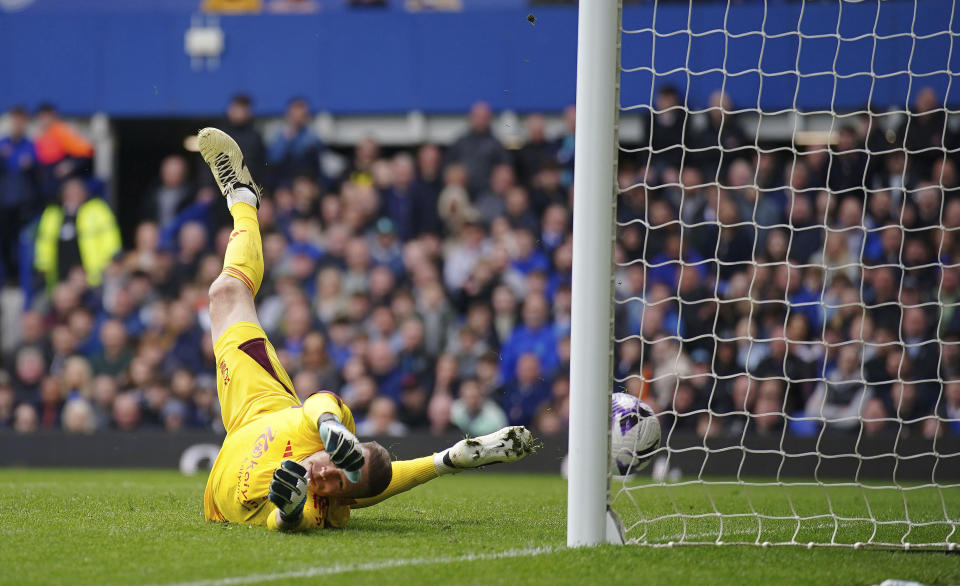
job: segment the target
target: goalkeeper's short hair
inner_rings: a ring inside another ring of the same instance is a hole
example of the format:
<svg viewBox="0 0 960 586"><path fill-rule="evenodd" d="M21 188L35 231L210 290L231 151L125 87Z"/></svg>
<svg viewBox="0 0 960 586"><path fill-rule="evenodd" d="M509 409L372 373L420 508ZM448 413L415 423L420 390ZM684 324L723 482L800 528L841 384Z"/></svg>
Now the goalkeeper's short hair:
<svg viewBox="0 0 960 586"><path fill-rule="evenodd" d="M392 468L391 459L388 451L383 446L376 442L366 442L360 445L366 449L367 469L368 478L367 483L367 493L363 497L372 497L381 494L388 486L392 478Z"/></svg>

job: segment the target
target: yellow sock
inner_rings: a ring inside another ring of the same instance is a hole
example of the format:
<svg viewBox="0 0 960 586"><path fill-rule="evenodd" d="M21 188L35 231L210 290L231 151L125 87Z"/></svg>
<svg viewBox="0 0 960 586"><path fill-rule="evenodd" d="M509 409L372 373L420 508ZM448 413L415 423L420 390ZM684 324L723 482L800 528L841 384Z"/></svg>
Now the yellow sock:
<svg viewBox="0 0 960 586"><path fill-rule="evenodd" d="M234 219L234 228L226 249L224 263L223 274L233 277L243 282L252 292L255 297L262 282L264 271L264 266L261 237L259 227L256 208L246 203L238 202L231 205L230 212Z"/></svg>
<svg viewBox="0 0 960 586"><path fill-rule="evenodd" d="M357 499L357 506L363 507L373 505L393 496L411 489L430 480L438 477L438 473L434 464L434 456L427 456L412 460L392 462L392 478L387 488L380 494L369 498Z"/></svg>

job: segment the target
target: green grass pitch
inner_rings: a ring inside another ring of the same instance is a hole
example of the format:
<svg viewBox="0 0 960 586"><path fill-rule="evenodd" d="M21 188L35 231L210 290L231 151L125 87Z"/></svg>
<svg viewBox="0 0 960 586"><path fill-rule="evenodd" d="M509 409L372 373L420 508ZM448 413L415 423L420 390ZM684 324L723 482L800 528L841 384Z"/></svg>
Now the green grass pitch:
<svg viewBox="0 0 960 586"><path fill-rule="evenodd" d="M565 549L565 482L558 477L475 472L438 480L372 508L356 511L347 530L294 534L271 533L265 529L204 522L200 513L204 478L157 471L0 470L0 583L7 584L306 584L332 580L348 584L678 584L697 583L876 584L889 577L944 584L960 582L960 556L948 553L837 548L706 546L664 548L607 546L573 550ZM668 494L642 488L630 493L653 509L703 507L702 487L677 487ZM712 490L719 510L735 513L745 500L742 487ZM784 498L781 488L766 495L758 488L751 496L755 506L776 508ZM816 507L821 490L792 489L797 506ZM832 500L838 508L858 506L856 496L837 494ZM755 525L733 523L724 529L745 539ZM681 526L669 520L649 536L664 538ZM875 508L895 516L897 500L887 505L878 500ZM709 532L716 520L705 520L687 530ZM783 528L766 528L762 538L775 540ZM638 507L628 502L625 513ZM857 539L855 527L847 537Z"/></svg>

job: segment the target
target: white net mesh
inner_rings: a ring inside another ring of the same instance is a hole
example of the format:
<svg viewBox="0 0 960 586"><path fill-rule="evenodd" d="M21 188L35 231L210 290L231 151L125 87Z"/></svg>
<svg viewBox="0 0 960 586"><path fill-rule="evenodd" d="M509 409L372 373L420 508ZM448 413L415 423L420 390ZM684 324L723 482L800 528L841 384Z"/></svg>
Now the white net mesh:
<svg viewBox="0 0 960 586"><path fill-rule="evenodd" d="M960 239L960 198L957 193L960 135L953 124L960 98L954 79L960 70L959 14L950 0L866 1L661 2L622 10L620 143L614 373L617 389L640 395L659 412L664 441L650 472L611 482L611 502L623 519L629 541L648 544L739 543L953 548L960 540Z"/></svg>

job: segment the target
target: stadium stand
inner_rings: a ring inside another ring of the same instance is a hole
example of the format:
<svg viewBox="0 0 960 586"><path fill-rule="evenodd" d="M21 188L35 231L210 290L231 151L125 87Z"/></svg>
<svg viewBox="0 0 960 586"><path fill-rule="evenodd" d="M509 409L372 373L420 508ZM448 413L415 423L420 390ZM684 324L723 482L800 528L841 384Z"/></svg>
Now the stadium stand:
<svg viewBox="0 0 960 586"><path fill-rule="evenodd" d="M767 380L752 394L749 386L786 366L791 382L789 412L801 412L831 386L831 407L841 411L867 393L865 410L879 420L864 431L884 434L883 416L898 411L914 435L960 434L926 415L957 419L960 403L957 383L950 383L937 406L937 380L956 380L950 343L938 364L937 339L958 340L960 316L943 316L941 333L924 305L960 295L953 228L960 227L955 148L958 137L947 125L934 90L919 91L908 120L870 125L870 116L851 118L830 150L812 144L798 160L761 153L744 139L743 122L727 115L721 134L708 113L699 133L668 110L645 122L654 134L700 153L680 171L669 149L626 152L620 162L620 186L679 182L685 186L627 190L619 197L620 222L643 217L658 225L699 203L712 210L717 192L699 187L702 177L718 177L725 190L724 234L692 234L680 235L630 224L618 231L618 257L644 259L655 268L623 267L616 279L617 296L637 301L620 305L615 373L660 408L675 405L678 427L702 434L707 426L694 413L710 395L716 412L746 403L756 409L785 395L782 380ZM261 320L302 397L321 389L338 390L368 430L390 435L415 430L484 432L508 420L550 434L564 430L567 418L570 305L570 150L575 115L570 109L564 134L546 137L540 114L527 115L525 143L508 151L490 132L490 107L478 102L469 113L469 130L451 145L426 144L388 154L371 138L354 144L341 171L330 175L317 161L328 147L306 127L306 104L294 99L275 135L264 136L250 118L248 98L236 97L227 129L253 153L268 191L260 211L267 271L258 301ZM90 173L88 142L64 123L57 136L68 137L58 152L46 109L32 125L44 133L26 134L26 112L15 110L11 134L0 139L0 201L5 219L14 214L26 228L14 239L5 232L3 258L6 284L18 283L28 300L14 340L7 339L0 382L0 425L24 433L56 427L83 434L99 429L219 429L211 343L207 332L206 289L218 274L229 230L221 199L183 153L170 153L156 172L157 184L143 187L141 214L131 242L121 249L112 215ZM787 297L800 308L787 324L790 340L844 340L855 330L878 346L825 353L815 344L714 343L695 334L705 324L733 332L758 327L764 340L782 336L747 304L703 302L714 290L685 270L682 281L672 261L715 257L720 260L721 300L744 297L750 270L766 289L761 298ZM656 358L630 335L642 332L645 339L680 335L683 372L704 374L675 383L657 376ZM824 263L828 306L868 304L867 316L812 304L813 268ZM710 433L741 434L743 422L732 416ZM779 433L784 421L768 417L750 433ZM863 363L868 384L846 382ZM668 104L674 91L663 85L656 100ZM762 263L793 262L768 275ZM736 224L757 207L755 223ZM801 194L792 209L785 204L791 191ZM678 302L655 304L677 290ZM855 265L862 252L873 268ZM868 199L856 186L878 190ZM903 338L905 347L879 344ZM803 382L825 376L825 386ZM790 434L812 433L798 425Z"/></svg>

